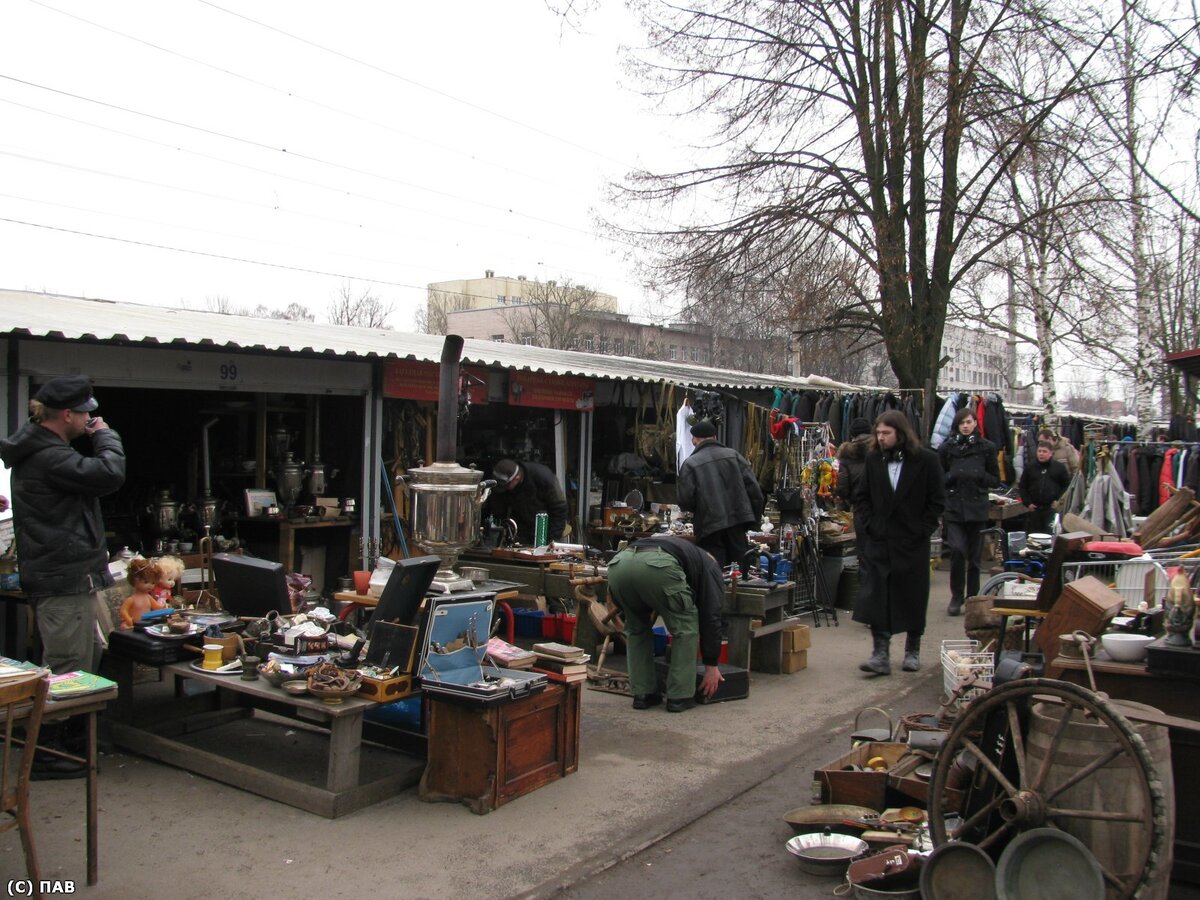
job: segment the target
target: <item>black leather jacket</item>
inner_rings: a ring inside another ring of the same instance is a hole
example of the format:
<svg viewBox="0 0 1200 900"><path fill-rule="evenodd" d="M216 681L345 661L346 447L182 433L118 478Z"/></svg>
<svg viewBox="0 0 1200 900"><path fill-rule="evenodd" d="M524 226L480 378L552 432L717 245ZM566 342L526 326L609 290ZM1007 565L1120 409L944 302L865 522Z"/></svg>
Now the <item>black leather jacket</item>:
<svg viewBox="0 0 1200 900"><path fill-rule="evenodd" d="M33 597L80 593L112 584L99 498L118 490L125 481L126 461L121 438L112 428L99 430L92 437L94 456L88 457L79 453L50 430L30 421L8 438L0 442L0 458L12 471L12 502L22 590Z"/></svg>
<svg viewBox="0 0 1200 900"><path fill-rule="evenodd" d="M698 540L718 531L736 526L749 528L757 525L763 512L764 496L747 460L734 450L711 439L698 446L681 467L677 483L677 501L682 510L693 512L693 529Z"/></svg>

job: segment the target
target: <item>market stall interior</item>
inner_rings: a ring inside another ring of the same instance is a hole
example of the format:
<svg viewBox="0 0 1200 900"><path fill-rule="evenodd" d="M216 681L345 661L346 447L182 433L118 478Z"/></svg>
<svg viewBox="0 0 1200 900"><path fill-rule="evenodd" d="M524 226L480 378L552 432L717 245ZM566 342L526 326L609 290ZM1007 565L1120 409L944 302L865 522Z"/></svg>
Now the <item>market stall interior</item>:
<svg viewBox="0 0 1200 900"><path fill-rule="evenodd" d="M213 391L173 392L115 387L104 388L104 415L122 433L130 474L122 490L102 500L112 550L128 547L149 556L165 553L192 554L206 533L217 539L215 549L232 549L240 544L246 551L316 575L319 589L333 588L337 576L352 569L354 520L343 513L346 498L358 498L363 481L359 436L364 428L361 397L288 394L232 394Z"/></svg>

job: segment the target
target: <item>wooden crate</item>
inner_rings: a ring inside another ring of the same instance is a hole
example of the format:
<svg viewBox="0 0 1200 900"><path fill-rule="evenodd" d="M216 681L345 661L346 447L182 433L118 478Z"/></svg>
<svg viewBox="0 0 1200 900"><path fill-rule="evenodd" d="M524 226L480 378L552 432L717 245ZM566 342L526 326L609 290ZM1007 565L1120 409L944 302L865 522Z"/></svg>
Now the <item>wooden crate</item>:
<svg viewBox="0 0 1200 900"><path fill-rule="evenodd" d="M403 699L413 694L413 677L408 675L385 679L378 679L363 677L361 686L357 695L365 699L383 703L389 703Z"/></svg>
<svg viewBox="0 0 1200 900"><path fill-rule="evenodd" d="M797 651L784 651L781 656L781 674L791 674L807 668L807 650L801 650Z"/></svg>
<svg viewBox="0 0 1200 900"><path fill-rule="evenodd" d="M857 805L880 811L886 808L886 797L889 784L889 771L848 771L848 766L865 766L868 760L878 756L883 757L890 771L909 751L905 743L885 742L869 742L860 745L815 771L813 779L821 784L822 803Z"/></svg>
<svg viewBox="0 0 1200 900"><path fill-rule="evenodd" d="M783 630L782 651L788 653L806 651L811 648L811 628L803 624L796 624Z"/></svg>

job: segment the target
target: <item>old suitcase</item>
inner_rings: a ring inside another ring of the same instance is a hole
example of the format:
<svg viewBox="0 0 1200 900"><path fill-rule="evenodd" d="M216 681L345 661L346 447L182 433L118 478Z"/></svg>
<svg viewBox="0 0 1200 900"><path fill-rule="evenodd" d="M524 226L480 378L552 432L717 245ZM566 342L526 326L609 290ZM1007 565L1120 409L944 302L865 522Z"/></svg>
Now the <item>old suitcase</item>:
<svg viewBox="0 0 1200 900"><path fill-rule="evenodd" d="M732 700L747 699L749 691L749 670L721 663L718 668L724 680L718 686L716 693L710 698L703 698L698 692L694 698L700 703L712 703ZM655 661L658 690L665 695L669 662L661 659ZM697 663L696 668L696 683L698 688L704 673L704 665Z"/></svg>
<svg viewBox="0 0 1200 900"><path fill-rule="evenodd" d="M494 595L474 593L464 598L451 595L427 598L418 669L422 690L430 694L451 697L477 704L489 705L527 696L545 689L548 680L544 674L500 668L484 661L495 602Z"/></svg>
<svg viewBox="0 0 1200 900"><path fill-rule="evenodd" d="M203 640L203 635L199 634L183 638L159 638L149 634L142 630L115 630L109 634L109 652L133 661L147 665L158 666L185 660L193 660L199 658L185 645L200 646Z"/></svg>

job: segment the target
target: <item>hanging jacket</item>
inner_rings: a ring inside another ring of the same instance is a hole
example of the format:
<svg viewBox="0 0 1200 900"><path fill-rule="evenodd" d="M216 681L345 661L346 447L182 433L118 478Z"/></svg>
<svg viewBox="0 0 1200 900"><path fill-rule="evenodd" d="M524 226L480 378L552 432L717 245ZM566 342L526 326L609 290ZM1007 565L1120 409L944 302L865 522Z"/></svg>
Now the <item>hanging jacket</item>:
<svg viewBox="0 0 1200 900"><path fill-rule="evenodd" d="M944 403L936 420L930 442L931 449L938 449L950 435L952 427L952 423L958 407L958 394L951 394Z"/></svg>
<svg viewBox="0 0 1200 900"><path fill-rule="evenodd" d="M1158 497L1159 505L1165 504L1170 497L1171 489L1175 486L1174 463L1178 451L1175 447L1166 451L1161 469L1158 487Z"/></svg>

